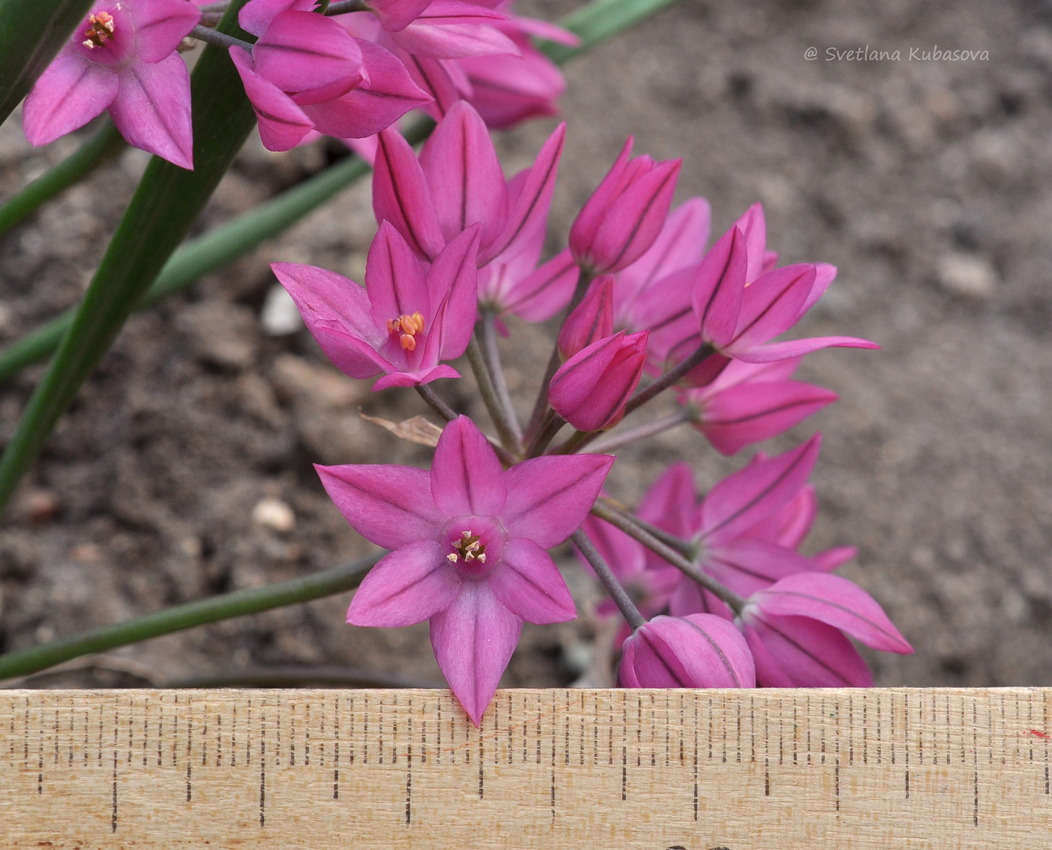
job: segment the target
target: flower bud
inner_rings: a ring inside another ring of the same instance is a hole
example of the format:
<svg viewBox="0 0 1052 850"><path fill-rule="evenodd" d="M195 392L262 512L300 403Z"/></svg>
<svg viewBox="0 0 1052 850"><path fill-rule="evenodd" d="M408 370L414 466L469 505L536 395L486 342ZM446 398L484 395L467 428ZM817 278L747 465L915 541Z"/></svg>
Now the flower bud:
<svg viewBox="0 0 1052 850"><path fill-rule="evenodd" d="M557 342L560 355L565 359L572 357L588 345L613 334L613 276L605 276L594 281L584 298L566 319L560 331Z"/></svg>
<svg viewBox="0 0 1052 850"><path fill-rule="evenodd" d="M629 159L633 141L630 136L611 169L581 210L571 228L569 241L575 260L583 267L594 273L614 272L624 268L639 258L652 244L663 227L668 214L681 164L681 160L655 161L648 156Z"/></svg>
<svg viewBox="0 0 1052 850"><path fill-rule="evenodd" d="M549 386L549 401L553 409L575 428L581 431L593 431L613 427L624 416L624 408L640 379L646 358L647 331L627 335L622 331L587 346L567 361L554 375Z"/></svg>
<svg viewBox="0 0 1052 850"><path fill-rule="evenodd" d="M617 680L621 687L672 688L747 688L756 686L754 661L745 639L731 621L713 614L693 614L683 617L657 616L638 629L624 642Z"/></svg>

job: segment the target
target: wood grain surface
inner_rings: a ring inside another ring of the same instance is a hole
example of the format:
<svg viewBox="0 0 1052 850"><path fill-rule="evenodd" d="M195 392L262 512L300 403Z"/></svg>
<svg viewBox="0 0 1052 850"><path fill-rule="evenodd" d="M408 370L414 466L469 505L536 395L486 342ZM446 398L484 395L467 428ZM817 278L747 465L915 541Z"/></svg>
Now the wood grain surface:
<svg viewBox="0 0 1052 850"><path fill-rule="evenodd" d="M751 850L755 848L1012 848L1052 846L1049 749L1052 745L1052 689L754 690L750 691L512 690L499 691L477 730L445 691L245 690L0 691L0 845L6 847L103 848L551 847Z"/></svg>

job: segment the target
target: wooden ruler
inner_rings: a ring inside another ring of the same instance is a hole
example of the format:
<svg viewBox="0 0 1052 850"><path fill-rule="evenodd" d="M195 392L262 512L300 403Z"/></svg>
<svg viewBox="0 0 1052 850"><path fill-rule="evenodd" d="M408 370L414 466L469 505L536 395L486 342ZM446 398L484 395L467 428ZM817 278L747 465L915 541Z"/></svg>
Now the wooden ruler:
<svg viewBox="0 0 1052 850"><path fill-rule="evenodd" d="M749 850L753 848L1052 848L1052 689L987 689L759 690L748 691L512 690L499 691L477 730L445 691L248 690L0 691L0 846L15 848L180 848L537 847Z"/></svg>

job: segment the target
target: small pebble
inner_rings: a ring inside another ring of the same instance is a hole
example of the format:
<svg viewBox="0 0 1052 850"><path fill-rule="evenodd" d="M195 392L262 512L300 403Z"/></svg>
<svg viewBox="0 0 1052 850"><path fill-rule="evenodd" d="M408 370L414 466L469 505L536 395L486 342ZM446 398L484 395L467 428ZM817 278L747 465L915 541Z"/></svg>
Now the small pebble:
<svg viewBox="0 0 1052 850"><path fill-rule="evenodd" d="M270 529L279 533L288 533L295 527L295 514L287 503L274 497L265 497L258 502L252 512L252 519L255 524Z"/></svg>

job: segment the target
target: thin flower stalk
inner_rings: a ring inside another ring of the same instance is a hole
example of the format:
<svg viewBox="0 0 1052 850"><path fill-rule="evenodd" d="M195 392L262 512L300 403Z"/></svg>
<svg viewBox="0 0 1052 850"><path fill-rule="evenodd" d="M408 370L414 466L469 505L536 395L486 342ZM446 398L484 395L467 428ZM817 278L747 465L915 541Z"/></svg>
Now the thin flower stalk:
<svg viewBox="0 0 1052 850"><path fill-rule="evenodd" d="M694 564L625 514L611 509L598 501L592 508L592 514L610 523L634 538L677 569L685 576L726 603L735 614L740 613L745 605L745 600L704 573Z"/></svg>
<svg viewBox="0 0 1052 850"><path fill-rule="evenodd" d="M503 398L497 387L497 379L501 372L492 368L486 357L478 337L478 329L476 325L476 332L468 343L466 353L477 383L480 395L494 424L502 445L506 451L513 454L518 452L520 438L518 427L510 401L506 393Z"/></svg>
<svg viewBox="0 0 1052 850"><path fill-rule="evenodd" d="M635 630L642 627L646 621L625 590L589 539L582 531L578 530L570 538L590 565L631 628Z"/></svg>
<svg viewBox="0 0 1052 850"><path fill-rule="evenodd" d="M568 453L580 450L584 445L590 445L590 451L601 453L609 453L626 445L652 437L678 426L693 421L689 410L681 409L673 413L649 423L609 435L601 439L594 439L603 432L579 432L570 438L555 451L559 453ZM581 439L572 443L579 434Z"/></svg>

